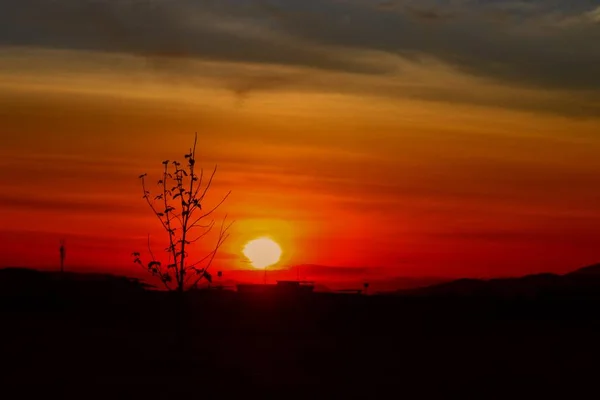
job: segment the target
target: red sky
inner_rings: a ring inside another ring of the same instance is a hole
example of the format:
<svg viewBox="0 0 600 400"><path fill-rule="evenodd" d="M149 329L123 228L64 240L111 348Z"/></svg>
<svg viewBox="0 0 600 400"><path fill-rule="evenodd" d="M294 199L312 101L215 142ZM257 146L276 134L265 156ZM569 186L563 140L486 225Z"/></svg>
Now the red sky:
<svg viewBox="0 0 600 400"><path fill-rule="evenodd" d="M285 258L280 265L311 264L376 271L378 276L504 276L546 271L563 272L600 260L600 102L593 81L583 88L540 81L540 74L521 79L493 76L454 64L437 53L425 53L416 59L377 49L302 41L294 36L277 39L314 53L297 53L303 62L260 60L248 49L244 58L197 54L173 57L141 55L120 49L27 45L5 39L0 44L0 265L57 268L59 239L67 238L68 265L82 269L139 274L130 257L134 250L144 251L149 232L159 248L164 237L143 201L137 177L142 171L156 177L163 159L181 158L198 131L200 164L208 169L218 162L219 170L209 202L217 201L228 189L234 192L221 211L237 221L214 266L225 271L249 269L240 251L248 240L268 234L282 246ZM330 52L348 68L326 65L322 50ZM264 33L242 25L226 25L240 35L246 30L260 39ZM192 253L197 256L213 244L209 239ZM506 64L524 73L517 61ZM359 72L358 66L384 72Z"/></svg>

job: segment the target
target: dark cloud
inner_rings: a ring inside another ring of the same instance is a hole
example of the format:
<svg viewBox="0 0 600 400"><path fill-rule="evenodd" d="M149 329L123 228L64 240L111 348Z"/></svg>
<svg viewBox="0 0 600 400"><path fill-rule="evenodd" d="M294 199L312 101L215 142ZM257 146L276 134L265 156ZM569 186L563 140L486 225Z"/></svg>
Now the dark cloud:
<svg viewBox="0 0 600 400"><path fill-rule="evenodd" d="M380 68L361 62L341 59L335 55L316 47L296 44L290 40L285 40L285 33L278 30L259 7L235 7L235 0L221 3L181 1L130 1L26 0L18 3L6 1L2 3L3 11L0 15L0 44L9 45L44 46L56 48L87 49L114 52L126 52L146 57L152 65L160 62L163 57L190 58L195 57L218 60L312 66L323 69L344 70L360 73L373 73L382 72Z"/></svg>
<svg viewBox="0 0 600 400"><path fill-rule="evenodd" d="M440 11L433 9L428 9L411 7L407 7L406 12L411 16L419 20L429 22L434 22L443 21L452 18L452 15L444 13Z"/></svg>
<svg viewBox="0 0 600 400"><path fill-rule="evenodd" d="M516 231L487 230L457 231L446 233L439 233L432 236L447 240L461 240L472 242L483 242L503 244L521 244L525 243L530 244L534 243L544 245L570 245L574 246L589 245L594 245L599 242L589 233L593 230L578 230L561 227L558 229L542 233L538 231L525 232L522 230Z"/></svg>
<svg viewBox="0 0 600 400"><path fill-rule="evenodd" d="M597 113L600 76L596 71L600 61L600 25L593 18L600 3L591 0L523 1L403 1L387 2L318 0L208 1L175 0L135 1L23 0L19 2L0 0L0 44L126 52L146 57L152 67L163 68L166 59L185 59L192 58L314 67L320 69L386 76L395 69L391 66L372 62L364 57L348 56L355 50L380 51L413 60L431 56L468 74L517 85L586 92L570 108L569 113L587 115ZM298 77L280 76L253 76L228 83L229 87L242 98L252 91L290 85ZM441 97L443 101L453 101L468 88L456 88L456 94L416 93L416 97ZM549 105L550 112L561 111L563 104ZM535 110L536 103L523 107Z"/></svg>
<svg viewBox="0 0 600 400"><path fill-rule="evenodd" d="M430 20L446 14L444 10L421 8L405 8L403 12L386 12L363 4L340 6L352 22L348 24L333 15L327 27L289 22L287 29L297 35L313 41L335 46L357 47L385 51L408 57L419 55L430 55L472 74L537 86L569 88L600 88L600 77L596 72L596 66L600 64L600 49L596 44L600 38L600 26L582 21L573 27L545 26L541 20L544 14L511 25L490 23L484 16L485 8L472 4L470 8L457 8L456 18L449 19L443 24L425 24L418 18L414 18L416 12Z"/></svg>
<svg viewBox="0 0 600 400"><path fill-rule="evenodd" d="M245 100L251 93L259 91L266 91L275 89L280 90L289 87L294 87L307 80L307 73L282 74L268 73L264 73L259 73L248 76L240 76L229 78L226 84L238 98L241 101Z"/></svg>
<svg viewBox="0 0 600 400"><path fill-rule="evenodd" d="M434 236L445 239L453 239L473 241L507 242L515 242L520 243L524 242L539 241L548 238L546 237L542 238L539 234L539 232L506 231L488 231L482 230L480 231L460 231L448 233L443 233L435 234Z"/></svg>
<svg viewBox="0 0 600 400"><path fill-rule="evenodd" d="M41 195L38 197L11 195L4 194L0 196L0 209L23 210L42 210L52 212L61 212L73 214L81 213L120 214L124 214L139 213L140 209L137 205L130 206L117 201L112 202L100 199L86 199L88 200L45 196Z"/></svg>

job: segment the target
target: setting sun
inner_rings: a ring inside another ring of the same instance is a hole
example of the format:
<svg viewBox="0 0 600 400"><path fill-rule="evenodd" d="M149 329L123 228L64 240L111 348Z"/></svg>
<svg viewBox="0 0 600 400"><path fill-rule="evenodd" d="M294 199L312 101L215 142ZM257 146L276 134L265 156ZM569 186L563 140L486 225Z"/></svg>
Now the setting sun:
<svg viewBox="0 0 600 400"><path fill-rule="evenodd" d="M263 269L279 262L282 252L281 247L274 241L268 238L260 238L250 241L244 246L243 253L250 261L253 267L260 269Z"/></svg>

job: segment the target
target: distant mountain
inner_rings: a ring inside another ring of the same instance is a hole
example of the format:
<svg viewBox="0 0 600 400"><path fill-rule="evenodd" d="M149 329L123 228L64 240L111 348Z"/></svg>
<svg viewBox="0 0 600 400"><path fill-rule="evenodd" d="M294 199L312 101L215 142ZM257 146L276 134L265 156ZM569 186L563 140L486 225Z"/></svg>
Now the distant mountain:
<svg viewBox="0 0 600 400"><path fill-rule="evenodd" d="M404 296L499 297L503 298L518 297L529 297L543 295L589 295L600 296L600 264L594 264L563 275L545 273L513 278L501 278L485 280L467 278L449 281L439 278L407 278L367 279L360 279L362 276L352 276L342 281L337 281L335 276L323 280L326 286L317 281L316 292L326 292L347 289L361 290L365 282L369 283L368 293L386 294ZM25 295L42 295L52 293L58 290L84 294L126 292L143 290L152 287L136 279L116 275L48 272L22 268L0 269L0 296ZM231 279L213 282L213 286L220 286L233 289L239 281ZM285 278L289 272L281 271L281 277ZM318 267L312 266L312 272L319 271ZM271 282L280 277L270 276Z"/></svg>
<svg viewBox="0 0 600 400"><path fill-rule="evenodd" d="M5 268L0 270L0 295L10 295L14 294L25 295L31 294L40 295L46 294L55 291L59 288L62 290L75 290L90 293L97 291L102 292L138 290L150 287L136 279L120 276L105 274L91 274L67 272L63 273L52 271L40 271L32 269L22 268Z"/></svg>
<svg viewBox="0 0 600 400"><path fill-rule="evenodd" d="M588 266L577 270L567 274L567 276L586 276L590 277L594 276L600 278L600 264L593 264L595 265Z"/></svg>
<svg viewBox="0 0 600 400"><path fill-rule="evenodd" d="M478 279L462 279L423 288L395 291L396 295L419 296L483 296L506 297L527 297L548 294L595 294L600 295L600 264L585 267L564 275L559 275L547 273L526 276L515 278L508 278L484 280Z"/></svg>

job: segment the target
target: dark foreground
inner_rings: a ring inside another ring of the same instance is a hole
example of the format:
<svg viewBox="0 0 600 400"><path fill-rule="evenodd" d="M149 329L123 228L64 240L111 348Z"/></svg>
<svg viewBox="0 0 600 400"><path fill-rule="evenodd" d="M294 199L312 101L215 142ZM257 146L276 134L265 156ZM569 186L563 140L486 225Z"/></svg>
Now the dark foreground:
<svg viewBox="0 0 600 400"><path fill-rule="evenodd" d="M2 384L0 388L2 398L184 398L276 395L282 397L337 398L350 397L381 398L451 398L472 396L483 399L494 398L588 397L596 392L600 357L600 297L594 291L512 298L460 296L396 297L317 294L303 297L255 295L246 297L223 291L189 293L186 298L138 289L106 288L64 284L51 287L4 291L0 297Z"/></svg>

